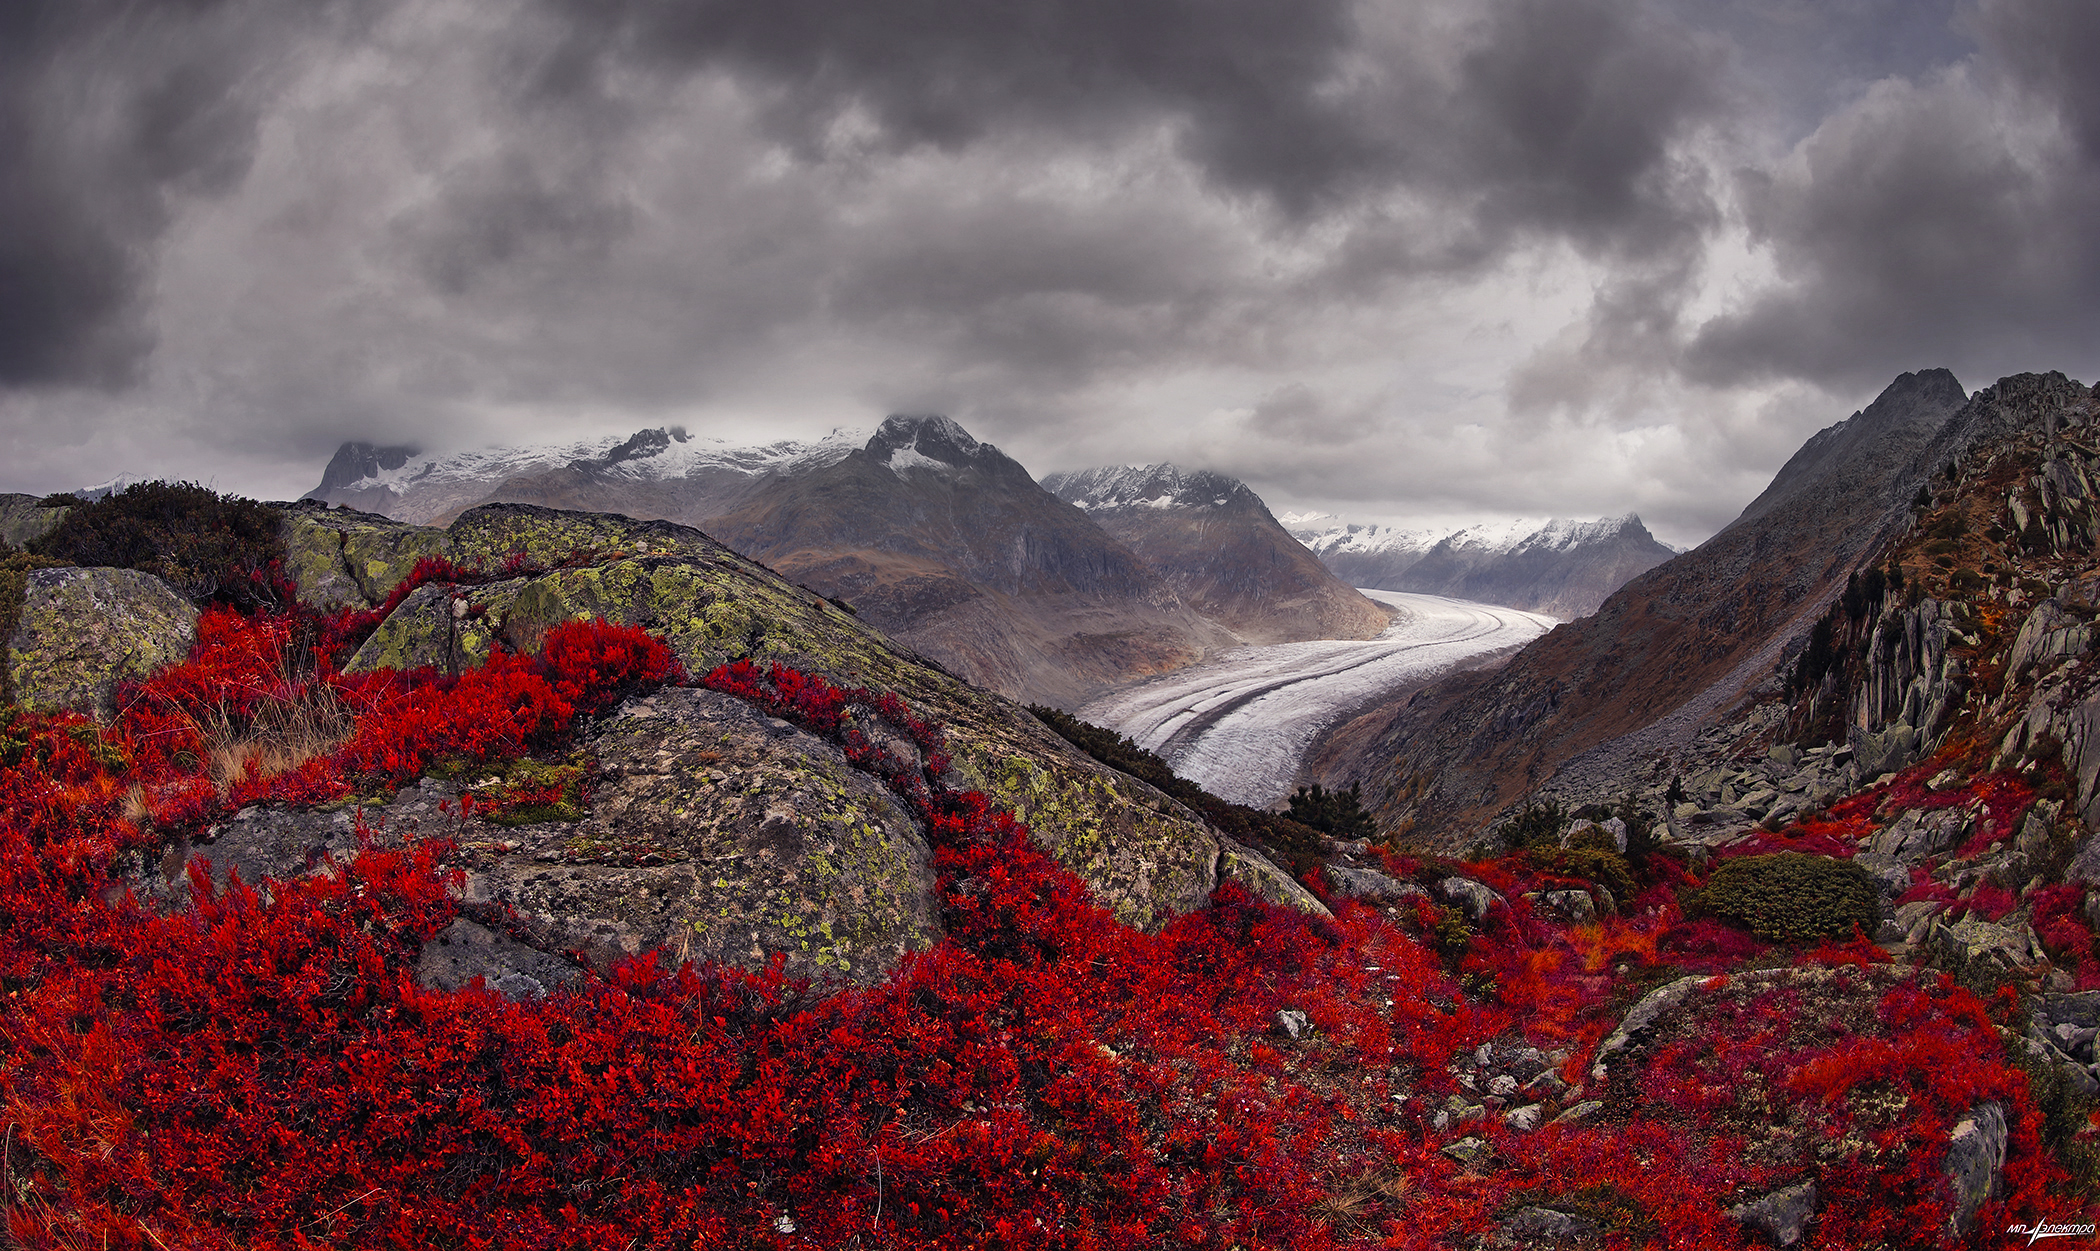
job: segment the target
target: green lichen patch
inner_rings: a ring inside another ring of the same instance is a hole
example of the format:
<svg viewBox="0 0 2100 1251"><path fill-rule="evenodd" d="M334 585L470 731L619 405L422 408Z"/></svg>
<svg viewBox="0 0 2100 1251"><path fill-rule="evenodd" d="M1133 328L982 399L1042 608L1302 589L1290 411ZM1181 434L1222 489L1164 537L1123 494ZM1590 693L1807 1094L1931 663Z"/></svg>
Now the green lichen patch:
<svg viewBox="0 0 2100 1251"><path fill-rule="evenodd" d="M117 683L127 678L142 678L187 655L199 613L195 606L155 577L128 568L47 568L28 572L20 617L8 641L7 678L18 704L35 711L69 710L108 715Z"/></svg>
<svg viewBox="0 0 2100 1251"><path fill-rule="evenodd" d="M444 530L408 525L379 515L332 508L307 500L285 511L282 532L287 570L298 585L301 601L325 610L341 607L365 608L379 604L412 569L424 556L453 557L452 540Z"/></svg>

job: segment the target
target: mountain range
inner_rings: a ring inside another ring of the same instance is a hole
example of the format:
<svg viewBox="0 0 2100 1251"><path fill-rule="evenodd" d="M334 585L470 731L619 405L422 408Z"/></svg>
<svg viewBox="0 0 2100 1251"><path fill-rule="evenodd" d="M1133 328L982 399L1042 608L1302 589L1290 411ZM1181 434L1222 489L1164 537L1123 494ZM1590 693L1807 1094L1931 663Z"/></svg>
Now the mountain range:
<svg viewBox="0 0 2100 1251"><path fill-rule="evenodd" d="M417 524L444 524L480 503L516 503L671 521L699 527L738 551L848 606L878 628L969 680L1014 697L1070 708L1109 685L1177 668L1232 645L1375 635L1391 616L1329 573L1283 530L1254 493L1232 478L1156 467L1181 492L1133 522L1121 507L1078 507L1039 485L1022 465L944 416L896 414L871 435L843 429L822 440L743 448L669 427L613 439L425 457L411 448L345 443L308 497Z"/></svg>
<svg viewBox="0 0 2100 1251"><path fill-rule="evenodd" d="M1325 517L1294 517L1291 533L1313 551L1327 568L1352 586L1432 594L1491 603L1572 619L1590 614L1619 586L1677 554L1676 550L1656 540L1636 514L1585 522L1557 519L1540 522L1522 519L1446 532L1367 524L1314 525Z"/></svg>

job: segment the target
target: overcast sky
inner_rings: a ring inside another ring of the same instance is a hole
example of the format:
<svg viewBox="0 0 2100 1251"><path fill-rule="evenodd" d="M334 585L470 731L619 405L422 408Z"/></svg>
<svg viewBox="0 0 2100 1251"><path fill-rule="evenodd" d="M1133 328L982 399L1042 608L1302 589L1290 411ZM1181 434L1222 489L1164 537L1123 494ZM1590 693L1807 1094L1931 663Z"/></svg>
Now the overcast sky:
<svg viewBox="0 0 2100 1251"><path fill-rule="evenodd" d="M305 492L343 439L468 447L674 424L739 440L810 436L898 411L945 411L1037 472L1168 459L1244 477L1275 507L1419 521L1639 512L1665 540L1692 544L1732 518L1807 435L1863 405L1900 371L1947 365L1973 390L2009 372L2056 369L2091 383L2100 364L2100 8L2080 0L11 0L0 27L0 489L43 492L129 474L193 478L266 498Z"/></svg>

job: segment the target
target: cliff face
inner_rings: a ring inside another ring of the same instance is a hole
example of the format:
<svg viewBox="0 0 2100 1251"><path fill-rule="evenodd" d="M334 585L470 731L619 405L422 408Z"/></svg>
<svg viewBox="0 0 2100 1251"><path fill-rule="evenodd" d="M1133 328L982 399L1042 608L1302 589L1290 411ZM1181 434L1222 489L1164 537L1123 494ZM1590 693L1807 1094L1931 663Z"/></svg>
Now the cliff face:
<svg viewBox="0 0 2100 1251"><path fill-rule="evenodd" d="M1137 555L1169 589L1202 616L1223 625L1248 643L1274 643L1326 638L1370 638L1385 627L1390 614L1335 577L1278 523L1261 499L1239 480L1207 471L1184 472L1169 463L1141 468L1111 467L1049 475L1041 484L1058 498L1083 510L1092 522Z"/></svg>
<svg viewBox="0 0 2100 1251"><path fill-rule="evenodd" d="M1608 774L1688 737L1775 674L1789 643L1800 639L1859 563L1908 522L1907 504L1935 469L1984 422L1950 372L1934 370L1900 376L1870 407L1815 437L1738 520L1695 550L1648 571L1608 598L1595 615L1560 626L1493 673L1464 675L1344 727L1313 765L1330 786L1361 782L1385 829L1404 829L1425 846L1463 847L1500 811L1572 766Z"/></svg>

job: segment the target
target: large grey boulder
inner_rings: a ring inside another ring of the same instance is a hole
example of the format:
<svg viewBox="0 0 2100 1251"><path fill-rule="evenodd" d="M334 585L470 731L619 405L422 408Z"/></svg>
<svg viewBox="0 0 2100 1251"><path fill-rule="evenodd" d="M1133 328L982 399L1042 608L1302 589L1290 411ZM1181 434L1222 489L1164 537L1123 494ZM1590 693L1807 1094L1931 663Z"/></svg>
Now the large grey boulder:
<svg viewBox="0 0 2100 1251"><path fill-rule="evenodd" d="M378 605L424 556L453 556L452 538L443 530L405 524L379 515L338 508L307 500L284 507L280 533L286 550L287 572L297 584L301 601L327 611L343 607L366 608Z"/></svg>
<svg viewBox="0 0 2100 1251"><path fill-rule="evenodd" d="M1897 771L1913 762L1918 756L1921 744L1919 732L1909 724L1899 722L1875 733L1854 728L1850 742L1862 778L1870 779L1884 773Z"/></svg>
<svg viewBox="0 0 2100 1251"><path fill-rule="evenodd" d="M129 569L68 567L30 571L18 624L7 645L8 683L18 704L44 713L67 710L105 716L112 712L115 689L124 679L145 678L167 664L184 659L195 637L198 609L157 577Z"/></svg>
<svg viewBox="0 0 2100 1251"><path fill-rule="evenodd" d="M910 951L932 945L938 935L932 855L917 821L878 780L854 767L830 744L731 697L708 691L673 688L625 705L593 733L589 744L603 771L589 815L583 821L517 827L504 850L467 875L466 901L508 909L542 949L581 952L596 965L657 948L677 959L708 960L760 969L779 953L790 976L878 982Z"/></svg>
<svg viewBox="0 0 2100 1251"><path fill-rule="evenodd" d="M2083 654L2091 645L2092 626L2064 612L2055 599L2045 599L2037 605L2022 625L2008 654L2004 681L2008 687L2030 668L2046 671L2067 658Z"/></svg>
<svg viewBox="0 0 2100 1251"><path fill-rule="evenodd" d="M1446 901L1461 908L1471 920L1477 923L1484 920L1494 906L1507 903L1501 895L1481 882L1458 876L1449 876L1436 883L1436 893Z"/></svg>

